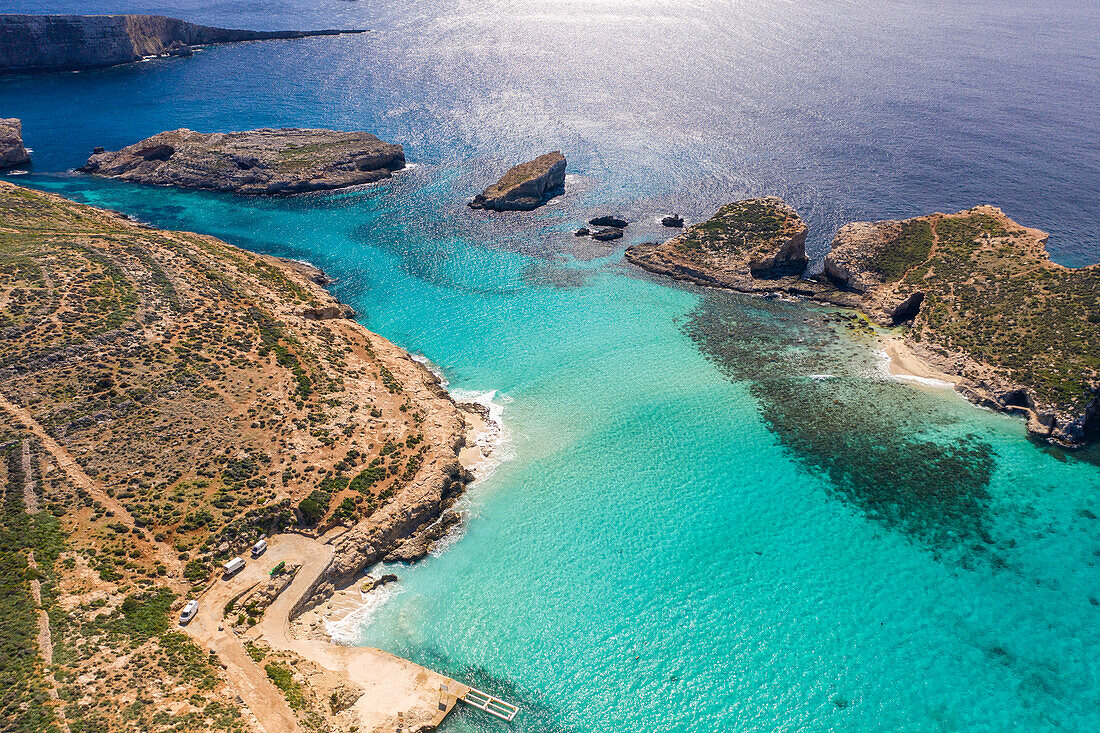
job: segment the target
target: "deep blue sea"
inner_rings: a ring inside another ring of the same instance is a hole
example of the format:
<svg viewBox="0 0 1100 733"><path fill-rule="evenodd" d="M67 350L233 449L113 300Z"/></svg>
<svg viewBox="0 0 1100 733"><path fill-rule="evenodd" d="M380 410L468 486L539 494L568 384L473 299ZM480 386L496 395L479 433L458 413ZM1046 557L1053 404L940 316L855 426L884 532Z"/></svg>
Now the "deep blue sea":
<svg viewBox="0 0 1100 733"><path fill-rule="evenodd" d="M729 200L764 194L782 195L809 221L815 262L841 223L997 204L1020 223L1049 231L1052 258L1071 267L1100 262L1100 3L1069 0L754 1L496 0L402 3L385 0L183 0L175 3L93 0L5 0L4 12L154 12L222 26L259 28L366 27L371 34L210 47L190 59L159 60L99 71L0 78L0 117L20 117L35 160L31 174L11 179L169 227L210 233L255 251L310 260L336 278L334 293L355 307L365 325L436 364L456 392L477 393L503 411L502 462L464 497L462 533L443 551L413 567L398 567L401 584L336 630L345 638L404 655L521 705L516 731L659 731L1100 730L1100 451L1070 454L1029 443L1020 421L973 407L948 390L890 379L870 339L852 334L826 308L683 287L642 274L622 261L624 246L666 235L657 220L670 211L698 221ZM367 130L404 145L411 167L390 181L359 191L268 200L128 185L72 175L95 145L117 148L165 129L234 130L261 126L314 126ZM568 193L536 213L469 212L464 203L509 166L554 148L569 157ZM579 222L610 210L634 221L621 242L603 245L571 236ZM446 723L448 733L509 728L466 709Z"/></svg>

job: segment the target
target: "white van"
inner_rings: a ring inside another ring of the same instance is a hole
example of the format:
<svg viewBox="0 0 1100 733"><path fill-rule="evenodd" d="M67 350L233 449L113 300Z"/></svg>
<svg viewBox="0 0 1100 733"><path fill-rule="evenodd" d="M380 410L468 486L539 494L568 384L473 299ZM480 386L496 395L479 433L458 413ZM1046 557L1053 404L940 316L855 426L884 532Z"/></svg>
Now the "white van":
<svg viewBox="0 0 1100 733"><path fill-rule="evenodd" d="M258 557L263 554L266 550L268 546L266 539L261 539L252 546L251 551L253 558Z"/></svg>
<svg viewBox="0 0 1100 733"><path fill-rule="evenodd" d="M244 568L245 564L244 560L239 557L236 557L225 563L223 567L225 577L230 577L234 575Z"/></svg>
<svg viewBox="0 0 1100 733"><path fill-rule="evenodd" d="M192 600L186 604L181 613L180 618L180 625L185 625L191 621L197 613L199 606L198 600Z"/></svg>

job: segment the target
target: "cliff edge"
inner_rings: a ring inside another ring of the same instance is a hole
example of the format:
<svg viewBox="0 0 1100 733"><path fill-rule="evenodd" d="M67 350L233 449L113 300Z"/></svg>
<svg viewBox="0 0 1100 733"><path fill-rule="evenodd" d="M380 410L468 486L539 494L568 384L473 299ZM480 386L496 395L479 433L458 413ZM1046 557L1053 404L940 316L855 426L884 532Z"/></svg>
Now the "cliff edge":
<svg viewBox="0 0 1100 733"><path fill-rule="evenodd" d="M301 38L311 36L366 32L361 30L257 31L226 29L194 24L170 17L150 15L36 15L2 14L0 18L0 73L39 71L74 70L109 66L132 62L149 56L190 55L192 46L241 41Z"/></svg>

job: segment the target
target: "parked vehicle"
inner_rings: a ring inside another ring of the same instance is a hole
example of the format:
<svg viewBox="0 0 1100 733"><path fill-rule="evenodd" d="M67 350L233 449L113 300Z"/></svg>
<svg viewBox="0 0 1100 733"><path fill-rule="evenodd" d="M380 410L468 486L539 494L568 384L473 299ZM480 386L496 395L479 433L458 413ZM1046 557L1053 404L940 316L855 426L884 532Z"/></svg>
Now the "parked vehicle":
<svg viewBox="0 0 1100 733"><path fill-rule="evenodd" d="M192 600L186 604L180 615L180 625L185 625L191 621L197 613L199 606L198 600Z"/></svg>
<svg viewBox="0 0 1100 733"><path fill-rule="evenodd" d="M251 553L254 558L258 557L264 553L267 549L268 545L266 539L261 539L253 545L251 549Z"/></svg>
<svg viewBox="0 0 1100 733"><path fill-rule="evenodd" d="M231 577L242 570L245 566L245 561L239 557L236 557L225 563L223 567L225 577L227 578Z"/></svg>

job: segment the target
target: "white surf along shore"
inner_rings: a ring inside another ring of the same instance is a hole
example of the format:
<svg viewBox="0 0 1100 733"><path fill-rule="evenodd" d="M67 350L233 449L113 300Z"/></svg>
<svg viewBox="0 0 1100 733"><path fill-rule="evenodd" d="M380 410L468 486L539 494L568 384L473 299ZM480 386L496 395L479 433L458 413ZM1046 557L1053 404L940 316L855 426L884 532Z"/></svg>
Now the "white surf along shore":
<svg viewBox="0 0 1100 733"><path fill-rule="evenodd" d="M459 462L475 476L454 507L463 520L433 546L430 556L438 556L459 542L472 515L476 514L477 488L503 463L514 457L511 433L505 425L503 418L506 404L512 400L496 390L480 391L450 388L449 382L439 367L420 354L411 357L431 370L462 410L467 423L466 445L459 453ZM364 576L345 589L336 591L329 600L295 620L294 627L308 638L325 639L346 646L358 646L361 628L368 625L386 603L403 592L400 579L402 565L392 566L380 565L365 569ZM387 573L398 574L398 580L368 591L363 590L366 575L377 577Z"/></svg>

